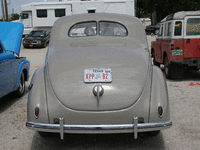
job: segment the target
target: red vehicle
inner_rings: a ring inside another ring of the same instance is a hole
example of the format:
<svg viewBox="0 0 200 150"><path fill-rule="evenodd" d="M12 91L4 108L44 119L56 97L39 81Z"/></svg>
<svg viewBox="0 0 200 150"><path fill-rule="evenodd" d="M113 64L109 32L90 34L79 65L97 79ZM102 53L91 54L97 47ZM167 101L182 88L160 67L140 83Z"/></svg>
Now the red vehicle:
<svg viewBox="0 0 200 150"><path fill-rule="evenodd" d="M184 74L184 70L187 68L188 69L199 70L200 66L200 11L181 11L183 12L179 12L169 15L163 19L160 23L160 27L158 36L156 40L151 43L151 55L153 58L154 65L160 66L160 64L164 64L164 73L166 76L166 78L182 78Z"/></svg>

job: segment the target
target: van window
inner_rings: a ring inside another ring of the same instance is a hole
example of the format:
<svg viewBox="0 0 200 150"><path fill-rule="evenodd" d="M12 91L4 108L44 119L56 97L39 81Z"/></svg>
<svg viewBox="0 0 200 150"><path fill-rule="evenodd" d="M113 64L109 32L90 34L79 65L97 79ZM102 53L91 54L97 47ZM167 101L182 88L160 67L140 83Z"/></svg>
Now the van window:
<svg viewBox="0 0 200 150"><path fill-rule="evenodd" d="M160 28L158 36L162 36L163 30L163 23Z"/></svg>
<svg viewBox="0 0 200 150"><path fill-rule="evenodd" d="M21 19L28 19L29 18L29 14L27 13L22 13L21 15Z"/></svg>
<svg viewBox="0 0 200 150"><path fill-rule="evenodd" d="M55 17L60 17L65 16L65 9L55 9Z"/></svg>
<svg viewBox="0 0 200 150"><path fill-rule="evenodd" d="M165 23L165 27L164 36L171 36L172 30L172 26L170 21L169 23Z"/></svg>
<svg viewBox="0 0 200 150"><path fill-rule="evenodd" d="M40 18L46 18L47 16L47 10L45 9L41 10L37 10L37 17Z"/></svg>
<svg viewBox="0 0 200 150"><path fill-rule="evenodd" d="M165 25L164 36L167 36L168 28L168 24L166 22Z"/></svg>
<svg viewBox="0 0 200 150"><path fill-rule="evenodd" d="M168 29L167 36L171 36L172 34L172 23L170 21L168 24Z"/></svg>
<svg viewBox="0 0 200 150"><path fill-rule="evenodd" d="M180 21L176 21L175 24L174 36L181 36L182 34L182 22Z"/></svg>
<svg viewBox="0 0 200 150"><path fill-rule="evenodd" d="M186 31L186 35L200 35L200 18L188 18L187 20Z"/></svg>

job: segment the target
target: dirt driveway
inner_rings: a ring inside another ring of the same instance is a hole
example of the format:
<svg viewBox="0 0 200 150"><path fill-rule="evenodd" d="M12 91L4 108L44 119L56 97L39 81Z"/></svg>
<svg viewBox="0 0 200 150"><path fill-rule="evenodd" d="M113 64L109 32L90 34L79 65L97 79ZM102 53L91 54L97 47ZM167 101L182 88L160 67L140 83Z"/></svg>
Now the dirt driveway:
<svg viewBox="0 0 200 150"><path fill-rule="evenodd" d="M135 140L132 134L101 135L75 135L77 134L65 135L64 141L60 140L59 135L55 133L52 137L41 138L37 132L29 130L25 127L26 120L27 104L28 93L27 88L33 74L36 69L44 64L44 59L46 54L47 48L41 49L27 49L21 48L21 56L26 56L31 63L30 70L30 76L29 81L26 85L26 94L21 98L14 98L9 95L0 99L0 150L7 150L11 149L18 150L30 150L28 149L37 150L50 150L61 149L80 150L84 149L95 150L103 149L108 150L117 150L121 149L125 150L140 149L168 149L172 150L183 149L187 150L192 149L200 149L200 72L188 72L183 80L167 80L171 108L171 119L173 122L172 128L163 131L156 136L152 137L146 134L139 134L139 138ZM149 43L156 38L148 36Z"/></svg>

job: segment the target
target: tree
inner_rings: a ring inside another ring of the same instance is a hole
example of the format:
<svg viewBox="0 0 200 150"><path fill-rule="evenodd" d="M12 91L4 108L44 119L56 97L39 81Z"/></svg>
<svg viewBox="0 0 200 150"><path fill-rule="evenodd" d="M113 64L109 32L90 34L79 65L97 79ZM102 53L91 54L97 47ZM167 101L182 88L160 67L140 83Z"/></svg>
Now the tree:
<svg viewBox="0 0 200 150"><path fill-rule="evenodd" d="M136 16L140 18L140 16L143 16L148 14L152 14L154 10L155 12L156 10L156 18L157 22L159 22L165 17L170 14L180 11L193 11L200 10L200 1L198 0L137 0ZM149 17L148 15L147 17Z"/></svg>
<svg viewBox="0 0 200 150"><path fill-rule="evenodd" d="M10 21L17 20L18 20L20 15L16 13L12 14L11 13L10 20Z"/></svg>

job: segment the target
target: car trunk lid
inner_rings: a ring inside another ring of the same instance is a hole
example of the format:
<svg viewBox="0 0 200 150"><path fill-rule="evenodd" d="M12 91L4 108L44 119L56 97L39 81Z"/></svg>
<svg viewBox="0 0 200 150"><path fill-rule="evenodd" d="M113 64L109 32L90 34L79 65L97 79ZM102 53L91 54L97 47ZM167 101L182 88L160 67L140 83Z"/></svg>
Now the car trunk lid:
<svg viewBox="0 0 200 150"><path fill-rule="evenodd" d="M132 105L137 101L141 94L144 88L146 81L148 73L148 67L149 63L148 59L149 55L145 50L141 48L133 49L128 48L112 47L95 46L93 47L76 47L64 50L57 50L56 48L52 55L49 55L47 62L48 74L48 78L51 84L52 89L56 96L58 101L66 107L72 109L76 110L89 111L96 111L101 110L105 111L110 110L117 110L126 108ZM84 82L84 70L91 69L98 69L100 68L106 69L109 68L112 70L112 81L106 82ZM104 91L103 95L98 99L94 94L93 89L96 85L100 85L103 87Z"/></svg>

